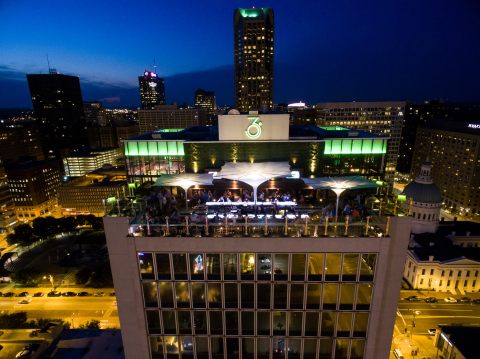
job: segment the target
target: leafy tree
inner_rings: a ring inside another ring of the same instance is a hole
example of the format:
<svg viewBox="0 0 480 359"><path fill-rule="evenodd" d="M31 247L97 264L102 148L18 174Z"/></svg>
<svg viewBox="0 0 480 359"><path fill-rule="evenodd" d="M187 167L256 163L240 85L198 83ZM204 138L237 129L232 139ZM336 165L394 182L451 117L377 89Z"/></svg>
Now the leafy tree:
<svg viewBox="0 0 480 359"><path fill-rule="evenodd" d="M37 284L37 280L36 280L39 274L35 271L30 268L25 268L17 272L12 273L11 276L12 280L17 283L28 286L36 286Z"/></svg>
<svg viewBox="0 0 480 359"><path fill-rule="evenodd" d="M36 241L38 239L34 237L33 229L27 224L19 224L21 225L17 225L14 229L14 230L15 231L7 236L7 241L9 245L17 244L24 245L29 245Z"/></svg>
<svg viewBox="0 0 480 359"><path fill-rule="evenodd" d="M45 318L41 318L37 320L37 324L36 325L40 328L42 328L46 326L47 324L52 323L57 323L61 324L64 328L69 329L71 325L71 323L69 322L67 322L62 319L53 319Z"/></svg>
<svg viewBox="0 0 480 359"><path fill-rule="evenodd" d="M17 313L8 314L4 314L0 315L0 328L5 329L16 329L25 328L29 326L29 323L27 323L27 313L25 312L15 312Z"/></svg>
<svg viewBox="0 0 480 359"><path fill-rule="evenodd" d="M80 329L100 329L100 321L96 320L92 320L87 322L86 323L79 326Z"/></svg>

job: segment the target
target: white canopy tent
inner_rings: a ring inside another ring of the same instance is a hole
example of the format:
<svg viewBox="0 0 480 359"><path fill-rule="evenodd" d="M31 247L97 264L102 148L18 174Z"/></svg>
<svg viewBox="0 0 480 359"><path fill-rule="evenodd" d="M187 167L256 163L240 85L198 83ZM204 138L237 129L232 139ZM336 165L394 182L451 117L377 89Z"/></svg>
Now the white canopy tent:
<svg viewBox="0 0 480 359"><path fill-rule="evenodd" d="M168 187L179 186L185 191L185 195L186 207L188 207L187 190L191 187L197 185L213 185L213 175L208 173L206 174L196 174L184 173L180 174L162 174L157 180L153 186Z"/></svg>
<svg viewBox="0 0 480 359"><path fill-rule="evenodd" d="M309 178L302 178L305 184L309 185L315 189L330 189L334 191L337 196L336 202L335 223L338 219L338 214L339 200L341 193L348 189L374 188L379 186L375 182L360 176L347 176L343 177L331 177Z"/></svg>
<svg viewBox="0 0 480 359"><path fill-rule="evenodd" d="M220 178L239 181L252 186L254 193L254 202L257 203L257 190L260 185L272 178L291 176L290 166L288 162L260 162L256 163L240 162L226 162L224 166L222 166L221 171L217 173L216 178Z"/></svg>

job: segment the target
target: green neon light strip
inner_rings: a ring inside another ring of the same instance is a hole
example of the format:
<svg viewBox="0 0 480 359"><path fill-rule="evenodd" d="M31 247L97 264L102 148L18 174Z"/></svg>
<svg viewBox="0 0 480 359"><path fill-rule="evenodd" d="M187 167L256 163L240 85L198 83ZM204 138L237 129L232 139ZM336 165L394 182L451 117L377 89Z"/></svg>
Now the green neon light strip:
<svg viewBox="0 0 480 359"><path fill-rule="evenodd" d="M177 141L127 141L125 148L125 156L183 156L185 155L183 142Z"/></svg>
<svg viewBox="0 0 480 359"><path fill-rule="evenodd" d="M325 145L324 154L382 154L386 153L387 145L386 140L382 139L339 139L337 140L326 140Z"/></svg>
<svg viewBox="0 0 480 359"><path fill-rule="evenodd" d="M329 131L333 131L346 130L350 130L350 129L345 127L339 126L318 126L322 129Z"/></svg>
<svg viewBox="0 0 480 359"><path fill-rule="evenodd" d="M261 16L263 13L264 12L266 13L268 9L266 8L240 8L239 11L242 17L251 18L253 18Z"/></svg>
<svg viewBox="0 0 480 359"><path fill-rule="evenodd" d="M154 132L165 133L172 133L179 132L184 130L184 128L164 128L166 129L161 129Z"/></svg>

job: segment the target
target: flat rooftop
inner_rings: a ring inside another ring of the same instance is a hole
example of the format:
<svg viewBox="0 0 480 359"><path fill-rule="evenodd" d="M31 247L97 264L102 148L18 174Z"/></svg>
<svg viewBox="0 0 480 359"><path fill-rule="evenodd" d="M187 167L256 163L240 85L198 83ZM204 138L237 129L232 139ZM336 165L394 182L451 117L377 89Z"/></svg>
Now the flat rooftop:
<svg viewBox="0 0 480 359"><path fill-rule="evenodd" d="M478 358L478 340L480 337L480 326L441 326L441 331L447 336L449 341L462 353L465 358L470 359Z"/></svg>

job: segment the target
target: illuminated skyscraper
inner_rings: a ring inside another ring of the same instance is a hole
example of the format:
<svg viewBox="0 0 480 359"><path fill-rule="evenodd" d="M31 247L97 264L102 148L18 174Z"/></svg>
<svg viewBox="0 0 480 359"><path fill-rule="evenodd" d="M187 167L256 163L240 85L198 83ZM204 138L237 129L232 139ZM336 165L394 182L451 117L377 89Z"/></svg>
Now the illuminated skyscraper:
<svg viewBox="0 0 480 359"><path fill-rule="evenodd" d="M267 111L272 109L273 103L273 69L274 47L274 16L273 9L269 8L255 8L247 9L241 8L234 11L234 50L235 72L235 85L236 107L242 112L246 112L250 110L256 110Z"/></svg>
<svg viewBox="0 0 480 359"><path fill-rule="evenodd" d="M212 91L207 91L200 88L196 90L195 95L195 107L199 109L203 110L210 116L214 114L216 107L215 93Z"/></svg>
<svg viewBox="0 0 480 359"><path fill-rule="evenodd" d="M139 76L139 85L140 91L141 105L142 109L152 109L158 105L165 105L166 102L165 97L165 89L164 82L163 78L159 78L155 72L145 70L143 76Z"/></svg>

